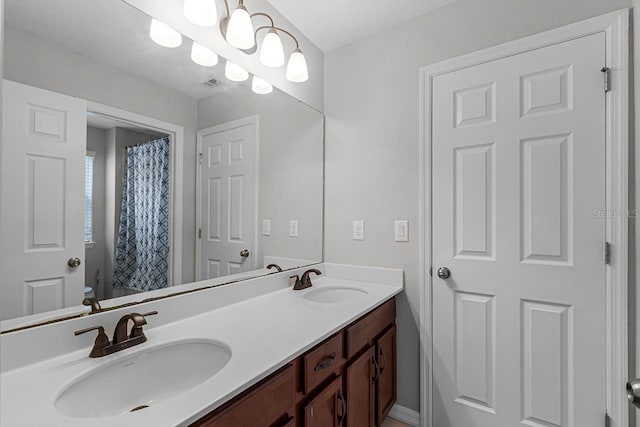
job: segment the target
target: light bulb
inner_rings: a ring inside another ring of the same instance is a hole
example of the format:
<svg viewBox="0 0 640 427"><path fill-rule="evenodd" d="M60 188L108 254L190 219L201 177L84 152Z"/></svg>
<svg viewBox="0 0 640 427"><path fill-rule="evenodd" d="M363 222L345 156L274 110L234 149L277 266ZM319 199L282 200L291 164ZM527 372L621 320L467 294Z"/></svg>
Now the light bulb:
<svg viewBox="0 0 640 427"><path fill-rule="evenodd" d="M239 82L247 80L249 76L249 73L241 67L233 62L227 61L225 68L225 76L230 80Z"/></svg>
<svg viewBox="0 0 640 427"><path fill-rule="evenodd" d="M165 47L174 48L180 46L182 43L182 35L167 25L155 19L152 19L149 34L151 39L158 44Z"/></svg>
<svg viewBox="0 0 640 427"><path fill-rule="evenodd" d="M291 55L287 66L286 75L287 80L294 82L304 82L308 80L308 72L306 60L300 49L296 49Z"/></svg>
<svg viewBox="0 0 640 427"><path fill-rule="evenodd" d="M252 91L257 94L268 94L272 92L273 90L273 86L263 79L258 77L254 75L252 81Z"/></svg>
<svg viewBox="0 0 640 427"><path fill-rule="evenodd" d="M185 0L183 12L186 19L192 23L199 26L210 27L216 24L217 20L217 12L215 0Z"/></svg>
<svg viewBox="0 0 640 427"><path fill-rule="evenodd" d="M262 43L260 54L260 62L267 67L279 67L283 65L285 61L283 46L280 38L275 30L271 29L266 35Z"/></svg>
<svg viewBox="0 0 640 427"><path fill-rule="evenodd" d="M192 46L191 55L191 59L196 63L202 66L210 67L215 66L218 62L218 55L206 47L194 41Z"/></svg>
<svg viewBox="0 0 640 427"><path fill-rule="evenodd" d="M245 6L240 4L232 14L227 27L226 35L226 39L229 44L239 49L251 49L255 44L254 31L250 16Z"/></svg>

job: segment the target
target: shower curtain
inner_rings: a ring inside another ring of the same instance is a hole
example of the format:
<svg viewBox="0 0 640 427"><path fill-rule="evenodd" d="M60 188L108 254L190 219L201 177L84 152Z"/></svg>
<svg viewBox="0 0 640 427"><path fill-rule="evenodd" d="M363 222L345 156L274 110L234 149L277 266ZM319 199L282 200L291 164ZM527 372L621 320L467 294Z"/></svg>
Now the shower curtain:
<svg viewBox="0 0 640 427"><path fill-rule="evenodd" d="M169 243L168 215L169 211L169 139L166 137L161 139L131 147L127 147L121 211L115 257L113 286L117 288L127 288L139 291L147 291L167 287Z"/></svg>

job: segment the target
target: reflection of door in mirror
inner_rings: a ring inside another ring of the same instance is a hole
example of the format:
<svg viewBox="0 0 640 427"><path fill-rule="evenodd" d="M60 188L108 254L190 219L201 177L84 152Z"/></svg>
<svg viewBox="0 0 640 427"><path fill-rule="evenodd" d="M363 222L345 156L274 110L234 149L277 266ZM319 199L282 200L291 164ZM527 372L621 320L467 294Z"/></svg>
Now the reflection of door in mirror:
<svg viewBox="0 0 640 427"><path fill-rule="evenodd" d="M169 277L170 139L167 134L114 118L87 113L87 101L5 80L3 98L3 161L1 171L3 216L0 247L2 279L0 287L0 305L2 320L80 305L84 297L95 296L102 299L126 295L164 287L171 283Z"/></svg>
<svg viewBox="0 0 640 427"><path fill-rule="evenodd" d="M255 116L219 125L198 131L201 158L198 166L199 184L200 226L198 244L198 279L203 280L249 271L256 268L256 251L255 232L257 191L256 176L258 120Z"/></svg>
<svg viewBox="0 0 640 427"><path fill-rule="evenodd" d="M84 285L84 252L83 221L85 146L86 121L86 101L7 81L3 85L3 127L1 176L2 214L0 248L0 269L3 279L0 288L0 311L3 319L38 313L79 304L82 300Z"/></svg>

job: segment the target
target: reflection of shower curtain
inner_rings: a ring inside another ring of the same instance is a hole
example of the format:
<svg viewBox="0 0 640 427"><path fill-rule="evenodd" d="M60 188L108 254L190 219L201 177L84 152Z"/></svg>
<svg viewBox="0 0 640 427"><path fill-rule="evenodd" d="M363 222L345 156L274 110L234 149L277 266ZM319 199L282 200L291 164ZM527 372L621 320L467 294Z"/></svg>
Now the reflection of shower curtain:
<svg viewBox="0 0 640 427"><path fill-rule="evenodd" d="M169 141L167 137L158 140L127 148L121 211L115 259L113 286L144 291L159 289L167 286L169 243L168 216L169 212Z"/></svg>

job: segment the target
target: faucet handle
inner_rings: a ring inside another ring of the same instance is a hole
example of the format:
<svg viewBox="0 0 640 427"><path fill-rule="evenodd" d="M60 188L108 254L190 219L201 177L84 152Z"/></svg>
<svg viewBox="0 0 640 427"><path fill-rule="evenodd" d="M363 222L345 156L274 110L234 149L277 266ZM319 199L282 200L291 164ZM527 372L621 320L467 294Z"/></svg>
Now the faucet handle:
<svg viewBox="0 0 640 427"><path fill-rule="evenodd" d="M129 338L134 338L140 336L144 336L144 334L142 326L147 324L145 317L147 316L155 315L159 313L156 311L152 311L147 313L142 314L134 313L131 314L131 319L133 320L134 324L132 328L130 333Z"/></svg>
<svg viewBox="0 0 640 427"><path fill-rule="evenodd" d="M110 342L108 337L103 327L101 326L97 326L75 331L73 334L77 336L93 330L99 330L95 340L94 345L90 353L89 357L94 358L104 356L106 353L105 349L110 346Z"/></svg>
<svg viewBox="0 0 640 427"><path fill-rule="evenodd" d="M300 286L301 285L301 281L299 276L297 275L293 275L295 276L290 276L289 281L289 285L294 287L295 288Z"/></svg>
<svg viewBox="0 0 640 427"><path fill-rule="evenodd" d="M99 334L104 333L104 327L100 326L93 326L95 327L91 327L79 330L74 332L74 335L78 336L79 335L89 332L93 330L99 330Z"/></svg>

